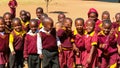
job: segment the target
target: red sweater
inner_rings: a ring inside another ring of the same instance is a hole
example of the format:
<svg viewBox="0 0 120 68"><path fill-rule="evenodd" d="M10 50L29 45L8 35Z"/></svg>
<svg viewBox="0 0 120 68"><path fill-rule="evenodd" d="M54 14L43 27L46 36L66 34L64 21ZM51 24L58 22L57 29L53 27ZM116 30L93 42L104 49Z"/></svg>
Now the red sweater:
<svg viewBox="0 0 120 68"><path fill-rule="evenodd" d="M28 57L28 55L33 54L37 54L37 35L31 36L30 34L26 34L24 45L24 57Z"/></svg>
<svg viewBox="0 0 120 68"><path fill-rule="evenodd" d="M9 34L5 34L4 36L0 35L0 52L4 52L8 51L9 47L8 44L9 46Z"/></svg>
<svg viewBox="0 0 120 68"><path fill-rule="evenodd" d="M47 34L43 32L40 32L40 33L42 40L42 45L43 49L44 49L52 51L58 50L57 44L56 35L53 33Z"/></svg>
<svg viewBox="0 0 120 68"><path fill-rule="evenodd" d="M10 32L13 34L14 38L13 46L14 46L15 51L22 51L23 49L24 37L25 36L17 35L16 35L14 31Z"/></svg>
<svg viewBox="0 0 120 68"><path fill-rule="evenodd" d="M58 30L57 34L61 42L63 47L67 48L71 48L72 46L72 42L71 41L73 38L72 32L70 33L69 33L65 30L63 29L59 29L61 30Z"/></svg>

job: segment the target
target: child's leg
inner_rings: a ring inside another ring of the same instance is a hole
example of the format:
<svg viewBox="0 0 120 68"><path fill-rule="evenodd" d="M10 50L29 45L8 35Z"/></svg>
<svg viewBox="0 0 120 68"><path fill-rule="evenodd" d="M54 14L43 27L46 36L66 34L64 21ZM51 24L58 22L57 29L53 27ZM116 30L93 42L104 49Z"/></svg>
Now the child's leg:
<svg viewBox="0 0 120 68"><path fill-rule="evenodd" d="M44 49L42 51L43 56L42 63L42 68L49 68L51 58L50 57L51 55L49 51Z"/></svg>
<svg viewBox="0 0 120 68"><path fill-rule="evenodd" d="M23 51L16 51L16 57L15 64L16 62L15 66L19 68L23 68Z"/></svg>
<svg viewBox="0 0 120 68"><path fill-rule="evenodd" d="M67 57L68 61L67 59L67 67L69 68L73 68L74 66L73 67L74 61L73 51L71 50L70 50L66 52L68 53Z"/></svg>
<svg viewBox="0 0 120 68"><path fill-rule="evenodd" d="M58 56L58 52L56 51L57 52L53 52L54 57L52 59L52 68L60 68L59 63Z"/></svg>
<svg viewBox="0 0 120 68"><path fill-rule="evenodd" d="M10 54L9 59L9 64L10 68L14 68L15 64L15 55Z"/></svg>
<svg viewBox="0 0 120 68"><path fill-rule="evenodd" d="M68 55L64 53L67 51L63 51L59 53L59 60L60 68L65 68L66 65L67 67L67 59L66 55Z"/></svg>
<svg viewBox="0 0 120 68"><path fill-rule="evenodd" d="M29 55L28 60L28 67L31 68L40 68L40 60L39 55L35 54L37 55Z"/></svg>
<svg viewBox="0 0 120 68"><path fill-rule="evenodd" d="M0 68L5 68L5 64L0 64Z"/></svg>

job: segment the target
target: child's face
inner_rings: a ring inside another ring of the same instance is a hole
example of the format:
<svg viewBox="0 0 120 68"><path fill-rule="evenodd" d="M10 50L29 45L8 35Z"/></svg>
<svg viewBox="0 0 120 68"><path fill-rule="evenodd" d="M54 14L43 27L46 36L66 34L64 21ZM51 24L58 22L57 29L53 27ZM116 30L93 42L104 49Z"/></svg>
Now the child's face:
<svg viewBox="0 0 120 68"><path fill-rule="evenodd" d="M20 21L16 20L13 22L14 29L18 32L22 31L22 25Z"/></svg>
<svg viewBox="0 0 120 68"><path fill-rule="evenodd" d="M31 29L33 33L35 33L38 27L37 23L36 23L32 21L31 23L30 21L30 29Z"/></svg>
<svg viewBox="0 0 120 68"><path fill-rule="evenodd" d="M22 20L22 21L26 22L27 20L27 16L26 12L21 12L20 16Z"/></svg>
<svg viewBox="0 0 120 68"><path fill-rule="evenodd" d="M31 14L27 12L27 18L29 22L31 18Z"/></svg>
<svg viewBox="0 0 120 68"><path fill-rule="evenodd" d="M82 20L79 20L75 21L75 26L76 28L78 33L79 33L83 31L83 27L84 25Z"/></svg>
<svg viewBox="0 0 120 68"><path fill-rule="evenodd" d="M67 30L71 30L72 25L72 21L68 20L66 20L65 22L64 20L64 25L63 25Z"/></svg>
<svg viewBox="0 0 120 68"><path fill-rule="evenodd" d="M103 33L106 35L108 35L111 29L111 25L107 23L104 23L102 27Z"/></svg>
<svg viewBox="0 0 120 68"><path fill-rule="evenodd" d="M40 19L41 19L41 15L43 14L41 10L42 9L38 9L36 12L37 17Z"/></svg>
<svg viewBox="0 0 120 68"><path fill-rule="evenodd" d="M44 27L46 31L50 31L53 27L53 22L51 21L47 21L44 25Z"/></svg>
<svg viewBox="0 0 120 68"><path fill-rule="evenodd" d="M120 14L117 14L115 18L116 18L116 22L120 22Z"/></svg>
<svg viewBox="0 0 120 68"><path fill-rule="evenodd" d="M62 28L62 23L58 23L55 25L56 31L57 31Z"/></svg>
<svg viewBox="0 0 120 68"><path fill-rule="evenodd" d="M105 20L110 19L109 15L105 14L102 16L102 20Z"/></svg>
<svg viewBox="0 0 120 68"><path fill-rule="evenodd" d="M90 21L89 21L87 22L86 23L86 29L88 33L92 33L90 32L94 31L94 22Z"/></svg>
<svg viewBox="0 0 120 68"><path fill-rule="evenodd" d="M5 25L3 20L0 20L0 32L3 32L5 29Z"/></svg>
<svg viewBox="0 0 120 68"><path fill-rule="evenodd" d="M58 16L58 20L59 22L63 22L64 18L65 20L65 15L61 14L59 15Z"/></svg>
<svg viewBox="0 0 120 68"><path fill-rule="evenodd" d="M11 26L11 19L12 21L11 15L7 14L4 16L4 19L7 26Z"/></svg>
<svg viewBox="0 0 120 68"><path fill-rule="evenodd" d="M96 14L94 13L90 13L89 18L89 19L96 20L97 18Z"/></svg>

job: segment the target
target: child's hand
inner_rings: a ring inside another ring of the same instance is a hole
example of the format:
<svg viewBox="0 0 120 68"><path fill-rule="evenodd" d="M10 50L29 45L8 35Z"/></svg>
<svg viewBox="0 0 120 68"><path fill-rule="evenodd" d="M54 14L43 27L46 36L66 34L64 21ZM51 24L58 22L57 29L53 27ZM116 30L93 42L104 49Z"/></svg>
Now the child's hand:
<svg viewBox="0 0 120 68"><path fill-rule="evenodd" d="M25 61L29 60L27 59L29 58L25 58Z"/></svg>
<svg viewBox="0 0 120 68"><path fill-rule="evenodd" d="M42 60L44 56L41 54L39 56Z"/></svg>
<svg viewBox="0 0 120 68"><path fill-rule="evenodd" d="M105 48L105 46L107 45L103 44L102 43L101 48Z"/></svg>
<svg viewBox="0 0 120 68"><path fill-rule="evenodd" d="M15 55L17 53L14 51L10 53L13 55Z"/></svg>
<svg viewBox="0 0 120 68"><path fill-rule="evenodd" d="M119 56L120 54L120 45L117 44L118 52Z"/></svg>
<svg viewBox="0 0 120 68"><path fill-rule="evenodd" d="M76 55L79 56L79 52L76 52Z"/></svg>
<svg viewBox="0 0 120 68"><path fill-rule="evenodd" d="M62 46L60 44L58 48L59 52L62 52Z"/></svg>
<svg viewBox="0 0 120 68"><path fill-rule="evenodd" d="M73 44L73 50L77 52L78 53L79 53L79 49L77 48L75 44Z"/></svg>

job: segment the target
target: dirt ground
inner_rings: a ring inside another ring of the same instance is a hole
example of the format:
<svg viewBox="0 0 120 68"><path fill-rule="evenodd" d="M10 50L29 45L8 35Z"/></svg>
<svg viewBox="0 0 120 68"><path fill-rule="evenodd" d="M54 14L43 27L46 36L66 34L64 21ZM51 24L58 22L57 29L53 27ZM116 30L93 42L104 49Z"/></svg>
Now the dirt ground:
<svg viewBox="0 0 120 68"><path fill-rule="evenodd" d="M112 22L114 19L114 15L118 12L120 12L120 3L103 2L101 1L89 1L73 0L51 0L50 4L49 2L49 7L48 11L50 12L46 13L50 16L48 17L52 17L55 23L56 21L57 23L57 17L58 13L56 12L64 12L66 16L72 18L73 22L75 19L76 18L81 17L85 19L86 21L87 17L87 13L90 7L91 8L96 8L98 11L99 15L99 19L101 19L101 16L102 12L106 10L110 12L111 16L111 18ZM46 12L46 2L43 0L17 0L18 2L17 13L17 17L19 17L19 14L20 10L26 10L30 12L32 16L32 18L36 18L36 16L35 11L37 7L43 7L44 9L45 14ZM1 17L4 13L9 11L8 2L10 0L0 0L0 15ZM74 24L73 27L74 29Z"/></svg>
<svg viewBox="0 0 120 68"><path fill-rule="evenodd" d="M52 17L55 23L56 21L57 23L57 17L58 13L56 12L65 12L65 15L68 17L72 18L74 22L75 18L80 17L84 18L86 21L87 17L87 13L90 7L91 9L92 7L97 9L99 14L99 19L101 19L101 16L102 12L106 10L110 12L111 16L111 20L113 20L114 15L118 12L120 12L120 3L105 2L99 1L89 1L73 0L51 0L49 4L49 7L48 11L50 12L46 13L50 16L48 17ZM20 10L26 10L30 12L32 16L32 18L35 18L36 16L35 11L37 7L43 7L44 9L45 14L46 12L46 2L43 0L17 0L18 2L17 13L17 17L19 17L19 14ZM4 13L10 10L9 9L9 8L7 4L9 0L0 0L0 16L4 15L2 14ZM73 26L74 28L74 25Z"/></svg>

